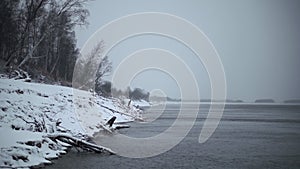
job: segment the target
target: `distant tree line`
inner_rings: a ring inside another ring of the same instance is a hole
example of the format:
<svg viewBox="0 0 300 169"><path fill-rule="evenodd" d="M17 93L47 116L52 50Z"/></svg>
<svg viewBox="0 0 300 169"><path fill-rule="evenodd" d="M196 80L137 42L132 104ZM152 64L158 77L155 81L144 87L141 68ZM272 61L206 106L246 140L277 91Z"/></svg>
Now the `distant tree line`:
<svg viewBox="0 0 300 169"><path fill-rule="evenodd" d="M125 90L117 89L114 87L112 87L112 83L108 81L101 81L103 82L99 85L96 85L95 91L99 94L102 95L107 96L120 97L118 98L123 97L128 98L134 100L144 100L149 101L150 93L143 89L139 88L134 88L133 90L129 87L128 86Z"/></svg>
<svg viewBox="0 0 300 169"><path fill-rule="evenodd" d="M37 71L47 76L50 76L56 80L60 80L71 81L75 62L79 55L79 51L76 47L76 39L74 29L75 25L86 25L87 23L86 19L89 14L88 10L84 6L87 0L0 0L0 58L6 67L11 68L21 68L28 72Z"/></svg>

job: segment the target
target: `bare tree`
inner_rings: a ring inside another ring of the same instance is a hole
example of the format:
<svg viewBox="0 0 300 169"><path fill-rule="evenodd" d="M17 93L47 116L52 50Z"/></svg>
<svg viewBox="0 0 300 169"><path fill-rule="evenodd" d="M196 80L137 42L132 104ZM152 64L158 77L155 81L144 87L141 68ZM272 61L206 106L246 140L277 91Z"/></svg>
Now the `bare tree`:
<svg viewBox="0 0 300 169"><path fill-rule="evenodd" d="M75 66L73 77L73 86L76 88L88 90L90 89L94 89L95 85L101 84L102 78L106 75L111 72L112 68L112 63L108 60L108 56L103 56L104 46L104 42L100 40L91 51L90 53L89 53L85 56L80 57L77 61L76 68Z"/></svg>
<svg viewBox="0 0 300 169"><path fill-rule="evenodd" d="M19 20L19 40L17 44L17 50L15 55L10 55L6 62L6 66L9 66L14 59L17 63L17 67L21 67L31 59L36 59L41 56L35 56L37 50L42 41L48 37L60 27L62 23L58 21L60 21L62 16L70 18L68 21L70 25L83 25L87 24L86 18L90 13L84 8L84 4L89 0L64 0L60 1L52 0L27 0L23 1L20 1L20 13L17 20ZM44 30L45 31L41 31L42 25L47 25ZM59 40L59 35L57 37Z"/></svg>
<svg viewBox="0 0 300 169"><path fill-rule="evenodd" d="M101 61L99 65L99 67L96 74L96 83L101 82L103 77L109 74L112 70L112 63L108 60L108 56L104 56Z"/></svg>

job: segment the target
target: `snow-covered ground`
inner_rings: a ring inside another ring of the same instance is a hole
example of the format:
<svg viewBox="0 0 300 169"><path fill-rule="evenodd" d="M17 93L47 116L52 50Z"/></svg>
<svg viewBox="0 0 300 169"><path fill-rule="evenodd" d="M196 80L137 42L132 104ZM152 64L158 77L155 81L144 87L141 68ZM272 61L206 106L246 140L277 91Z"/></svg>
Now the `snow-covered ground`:
<svg viewBox="0 0 300 169"><path fill-rule="evenodd" d="M22 80L17 80L2 78L0 81L0 139L0 167L7 167L11 168L28 167L46 163L51 163L50 159L56 158L61 154L66 153L66 149L69 145L58 140L54 140L47 137L50 134L55 134L64 133L76 138L85 139L93 136L93 134L107 128L106 123L111 117L116 116L115 124L133 121L140 118L140 110L136 109L133 105L128 106L125 101L111 98L109 99L98 96L93 93L79 90L67 87L34 83L23 82Z"/></svg>

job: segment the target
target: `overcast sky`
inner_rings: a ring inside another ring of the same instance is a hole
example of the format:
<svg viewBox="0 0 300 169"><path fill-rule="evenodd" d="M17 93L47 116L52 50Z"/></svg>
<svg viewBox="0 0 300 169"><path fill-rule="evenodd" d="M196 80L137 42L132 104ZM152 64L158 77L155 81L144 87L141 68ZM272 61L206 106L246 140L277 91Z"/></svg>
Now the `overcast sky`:
<svg viewBox="0 0 300 169"><path fill-rule="evenodd" d="M90 25L86 28L77 28L76 33L78 40L78 47L81 48L91 35L102 26L113 20L126 15L141 12L162 12L172 14L183 18L191 22L204 32L213 44L218 52L224 67L227 84L227 97L230 99L241 99L247 101L251 101L262 98L272 98L278 101L289 99L300 98L300 67L300 2L296 0L228 0L224 1L216 0L209 0L205 1L197 0L192 1L182 0L96 0L89 3L87 7L91 13L88 19ZM145 35L127 39L113 48L108 55L113 64L114 71L119 63L128 55L138 50L148 48L159 48L168 50L181 57L188 65L197 79L201 98L210 98L210 84L208 76L205 69L202 64L190 50L180 43L172 39L165 37L154 35ZM153 70L140 73L131 81L131 87L141 87L147 90L160 89L168 95L172 97L180 97L180 90L173 77L164 72Z"/></svg>

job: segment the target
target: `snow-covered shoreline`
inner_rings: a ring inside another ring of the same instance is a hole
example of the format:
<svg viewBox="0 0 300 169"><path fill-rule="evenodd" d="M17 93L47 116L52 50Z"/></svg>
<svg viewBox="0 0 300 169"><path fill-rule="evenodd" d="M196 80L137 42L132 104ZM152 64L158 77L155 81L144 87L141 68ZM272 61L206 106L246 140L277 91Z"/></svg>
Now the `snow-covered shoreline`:
<svg viewBox="0 0 300 169"><path fill-rule="evenodd" d="M29 83L17 80L1 78L0 81L0 135L1 139L0 144L0 167L17 168L21 168L34 166L46 163L51 163L51 158L57 158L62 154L66 154L66 149L69 145L58 140L52 140L46 136L50 134L66 134L81 139L86 139L96 133L106 128L106 123L111 117L116 116L115 124L133 121L136 119L141 119L140 114L141 111L137 109L132 104L128 106L126 102L118 99L101 97L90 92L75 89L67 87L34 83Z"/></svg>

